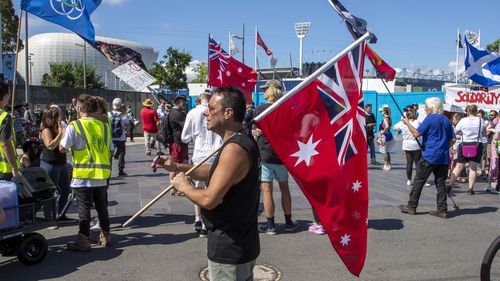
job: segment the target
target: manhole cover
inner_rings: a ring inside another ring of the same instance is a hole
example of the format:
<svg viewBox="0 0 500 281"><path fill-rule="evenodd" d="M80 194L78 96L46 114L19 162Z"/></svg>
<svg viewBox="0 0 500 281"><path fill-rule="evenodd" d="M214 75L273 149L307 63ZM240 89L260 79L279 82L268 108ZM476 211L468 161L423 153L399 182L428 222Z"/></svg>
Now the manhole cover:
<svg viewBox="0 0 500 281"><path fill-rule="evenodd" d="M254 278L255 281L274 281L281 280L282 274L274 267L270 265L266 264L256 264L253 270ZM200 275L200 279L204 281L210 281L209 276L208 267L206 267L201 270Z"/></svg>

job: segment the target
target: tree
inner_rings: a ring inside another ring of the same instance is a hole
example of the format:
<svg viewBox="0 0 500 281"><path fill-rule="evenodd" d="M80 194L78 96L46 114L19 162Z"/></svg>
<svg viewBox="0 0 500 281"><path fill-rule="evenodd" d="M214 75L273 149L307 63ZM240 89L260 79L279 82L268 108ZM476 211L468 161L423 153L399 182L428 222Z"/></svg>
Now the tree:
<svg viewBox="0 0 500 281"><path fill-rule="evenodd" d="M19 17L15 14L15 10L14 10L12 1L0 1L0 7L1 21L3 25L2 36L3 41L2 42L2 47L3 53L15 53L16 47L17 33L19 21ZM20 44L19 49L20 51L24 47L21 39L19 43Z"/></svg>
<svg viewBox="0 0 500 281"><path fill-rule="evenodd" d="M197 73L197 78L196 78L191 82L196 83L207 83L208 69L207 63L201 62L194 67L193 71L196 73Z"/></svg>
<svg viewBox="0 0 500 281"><path fill-rule="evenodd" d="M180 89L187 88L187 76L184 70L188 67L192 57L189 53L180 51L171 47L169 47L163 57L166 61L161 60L159 63L154 64L153 68L150 70L150 74L157 79L157 83L160 85L164 85L171 90L175 91Z"/></svg>
<svg viewBox="0 0 500 281"><path fill-rule="evenodd" d="M500 52L500 39L497 39L497 40L491 43L486 46L486 50L490 51L491 52Z"/></svg>
<svg viewBox="0 0 500 281"><path fill-rule="evenodd" d="M50 74L45 73L42 77L41 84L45 86L58 87L62 87L83 88L83 63L61 62L63 63L50 63ZM95 88L93 89L103 88L104 84L100 81L100 77L95 74L95 67L88 65L86 67L86 76L87 88Z"/></svg>

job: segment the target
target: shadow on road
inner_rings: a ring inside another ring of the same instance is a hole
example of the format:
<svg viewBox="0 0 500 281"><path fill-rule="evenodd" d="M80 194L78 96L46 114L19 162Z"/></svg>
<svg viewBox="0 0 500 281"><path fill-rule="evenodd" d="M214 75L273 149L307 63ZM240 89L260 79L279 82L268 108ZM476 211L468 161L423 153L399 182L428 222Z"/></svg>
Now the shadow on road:
<svg viewBox="0 0 500 281"><path fill-rule="evenodd" d="M449 218L464 215L473 215L496 212L498 209L497 207L485 206L484 207L474 208L461 208L453 211L449 211L448 214Z"/></svg>
<svg viewBox="0 0 500 281"><path fill-rule="evenodd" d="M403 221L400 219L376 219L372 220L368 220L368 228L371 228L377 230L388 230L386 231L393 230L399 230L403 228L404 226Z"/></svg>

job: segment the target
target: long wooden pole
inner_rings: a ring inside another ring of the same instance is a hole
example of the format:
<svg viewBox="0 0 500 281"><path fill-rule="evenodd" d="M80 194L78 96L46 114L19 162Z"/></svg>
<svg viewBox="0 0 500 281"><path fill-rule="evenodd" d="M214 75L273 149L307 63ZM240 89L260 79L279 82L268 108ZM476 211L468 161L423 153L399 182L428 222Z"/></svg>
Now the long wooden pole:
<svg viewBox="0 0 500 281"><path fill-rule="evenodd" d="M148 209L160 199L171 190L174 186L171 184L164 190L148 203L132 216L132 217L120 226L125 227L127 226L139 216L143 213ZM186 172L187 177L188 176L199 167L202 165L209 159L221 150L222 146L221 146L206 157L199 163L194 166Z"/></svg>
<svg viewBox="0 0 500 281"><path fill-rule="evenodd" d="M16 76L17 70L18 61L19 53L19 48L20 36L22 21L22 10L19 15L18 29L17 33L16 48L15 61L13 73L13 84L11 98L12 99L11 104L11 116L14 116L14 104L16 89L16 80L17 74Z"/></svg>

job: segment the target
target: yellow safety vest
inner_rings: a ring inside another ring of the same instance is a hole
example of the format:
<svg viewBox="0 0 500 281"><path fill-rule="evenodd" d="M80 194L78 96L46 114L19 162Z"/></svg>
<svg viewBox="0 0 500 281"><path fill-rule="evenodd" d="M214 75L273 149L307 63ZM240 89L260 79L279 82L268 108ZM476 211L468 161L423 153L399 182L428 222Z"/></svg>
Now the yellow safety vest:
<svg viewBox="0 0 500 281"><path fill-rule="evenodd" d="M12 169L7 159L6 154L2 146L0 144L0 173L7 174L11 173ZM14 155L16 159L16 163L18 168L20 167L20 163L16 156L15 139L15 130L14 132L13 120L10 125L13 137L11 141L11 145L13 149ZM0 110L0 125L9 114L5 111L1 109Z"/></svg>
<svg viewBox="0 0 500 281"><path fill-rule="evenodd" d="M71 150L73 158L73 178L84 179L108 179L111 173L110 148L109 127L104 123L95 119L79 119L70 123L74 127L76 132L85 142L85 148L81 150L77 150L74 146Z"/></svg>

